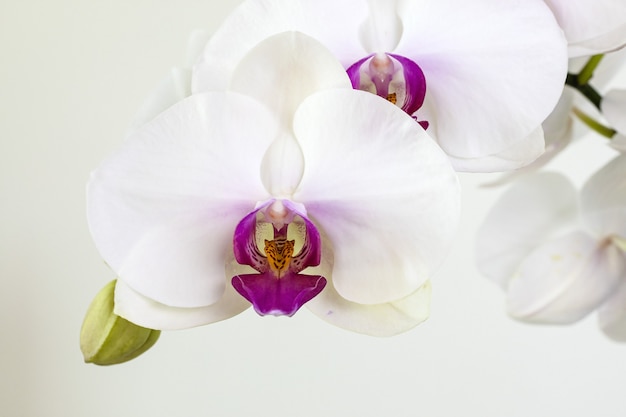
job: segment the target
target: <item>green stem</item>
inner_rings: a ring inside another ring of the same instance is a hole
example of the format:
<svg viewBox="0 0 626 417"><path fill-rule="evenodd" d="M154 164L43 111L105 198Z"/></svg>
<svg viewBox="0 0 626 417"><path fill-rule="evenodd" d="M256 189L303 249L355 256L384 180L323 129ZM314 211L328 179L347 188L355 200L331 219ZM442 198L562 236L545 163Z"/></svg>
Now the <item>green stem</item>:
<svg viewBox="0 0 626 417"><path fill-rule="evenodd" d="M594 106L600 110L601 105L602 97L591 85L587 84L583 84L579 83L577 74L568 73L565 84L570 86L578 91L590 101Z"/></svg>
<svg viewBox="0 0 626 417"><path fill-rule="evenodd" d="M585 65L578 75L578 82L580 85L584 85L588 83L592 77L595 70L604 56L603 54L598 54L600 55L595 55L590 58Z"/></svg>
<svg viewBox="0 0 626 417"><path fill-rule="evenodd" d="M609 139L611 139L617 132L615 130L600 123L579 109L574 106L573 112L583 123L601 135Z"/></svg>

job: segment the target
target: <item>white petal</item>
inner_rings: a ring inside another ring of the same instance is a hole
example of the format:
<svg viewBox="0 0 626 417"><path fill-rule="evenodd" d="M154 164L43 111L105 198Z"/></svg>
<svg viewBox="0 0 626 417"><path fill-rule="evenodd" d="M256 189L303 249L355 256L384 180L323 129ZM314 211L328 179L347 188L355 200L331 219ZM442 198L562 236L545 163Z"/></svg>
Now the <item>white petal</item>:
<svg viewBox="0 0 626 417"><path fill-rule="evenodd" d="M351 84L347 75L342 66L330 52L314 39L298 32L285 32L263 40L244 56L233 73L230 88L235 91L251 96L267 105L273 113L279 117L283 125L283 133L268 150L263 160L262 177L265 186L273 196L290 196L300 181L303 170L304 159L300 148L292 134L293 115L300 104L306 97L317 91L334 88L342 88L351 89Z"/></svg>
<svg viewBox="0 0 626 417"><path fill-rule="evenodd" d="M221 297L224 289L224 258L232 249L232 234L238 221L253 208L255 203L269 197L260 180L261 159L278 128L277 123L262 105L247 97L232 93L225 94L211 93L190 97L177 104L137 131L118 152L108 159L92 175L88 188L88 220L95 243L104 259L128 285L141 294L166 305L181 307L197 307L212 304Z"/></svg>
<svg viewBox="0 0 626 417"><path fill-rule="evenodd" d="M621 0L544 0L553 11L557 20L564 31L570 46L570 56L592 55L607 52L626 44L626 4Z"/></svg>
<svg viewBox="0 0 626 417"><path fill-rule="evenodd" d="M540 246L527 257L520 267L518 275L512 280L508 288L507 301L509 314L521 320L538 323L567 324L580 320L603 303L616 288L625 269L626 265L623 255L615 246L597 241L583 232L574 232Z"/></svg>
<svg viewBox="0 0 626 417"><path fill-rule="evenodd" d="M138 325L152 329L165 330L178 330L208 324L227 319L236 315L247 309L251 305L229 285L220 300L210 306L193 308L170 307L145 297L132 289L122 281L118 279L115 291L115 314L120 316Z"/></svg>
<svg viewBox="0 0 626 417"><path fill-rule="evenodd" d="M615 89L607 92L602 99L601 106L602 112L612 128L625 135L626 135L626 89L619 90Z"/></svg>
<svg viewBox="0 0 626 417"><path fill-rule="evenodd" d="M291 196L301 180L304 168L304 157L301 149L297 141L290 132L288 133L283 131L280 135L270 146L264 155L261 167L261 179L266 189L275 197L280 197Z"/></svg>
<svg viewBox="0 0 626 417"><path fill-rule="evenodd" d="M591 177L581 191L581 206L583 218L590 230L599 237L604 237L612 235L626 236L626 155L623 154L614 159Z"/></svg>
<svg viewBox="0 0 626 417"><path fill-rule="evenodd" d="M467 159L450 156L450 159L455 170L459 172L499 172L515 170L531 164L544 153L545 147L543 129L540 127L530 135L515 143L511 144L511 147L493 155Z"/></svg>
<svg viewBox="0 0 626 417"><path fill-rule="evenodd" d="M368 16L359 29L361 42L366 51L371 53L378 52L383 53L393 51L396 47L401 37L403 28L401 20L397 12L398 0L368 0L369 12Z"/></svg>
<svg viewBox="0 0 626 417"><path fill-rule="evenodd" d="M424 0L404 3L405 7L398 12L403 19L404 33L395 53L412 58L424 71L428 87L424 109L419 115L431 123L429 131L447 153L458 158L474 158L497 154L532 133L550 113L560 97L567 68L567 48L562 33L551 12L542 1L492 0L480 0L460 2L456 0Z"/></svg>
<svg viewBox="0 0 626 417"><path fill-rule="evenodd" d="M544 153L532 163L521 168L504 174L496 180L489 183L483 184L484 187L502 185L508 183L525 175L535 172L546 165L564 149L571 143L573 136L573 120L570 118L567 124L567 130L563 131L560 137L552 136L550 139L550 145L546 145ZM547 135L546 137L546 143L548 142Z"/></svg>
<svg viewBox="0 0 626 417"><path fill-rule="evenodd" d="M514 171L506 173L494 181L482 185L485 186L496 186L508 183L522 176L536 171L545 166L556 156L570 144L574 136L574 126L573 119L571 115L574 97L574 90L566 86L557 105L551 114L542 124L545 142L545 148L543 153L535 160L531 163Z"/></svg>
<svg viewBox="0 0 626 417"><path fill-rule="evenodd" d="M324 236L322 244L322 262L320 266L306 269L306 274L321 275L327 279L327 285L319 295L310 301L306 305L313 313L326 322L344 329L373 336L391 336L407 331L426 320L430 313L431 287L429 280L413 293L402 299L380 304L361 304L349 301L342 297L333 286L333 266L334 262L332 246Z"/></svg>
<svg viewBox="0 0 626 417"><path fill-rule="evenodd" d="M287 130L290 130L294 114L299 104L312 93L326 89L337 88L352 88L351 83L344 69L331 52L313 38L297 32L284 32L264 40L248 52L237 65L231 78L230 89L253 97L267 105L273 113L278 115L285 124Z"/></svg>
<svg viewBox="0 0 626 417"><path fill-rule="evenodd" d="M571 140L572 134L572 111L574 100L576 94L574 90L568 86L565 86L557 105L542 124L545 136L546 148L554 146L561 147L563 142L567 143Z"/></svg>
<svg viewBox="0 0 626 417"><path fill-rule="evenodd" d="M326 232L334 247L333 285L341 296L351 301L364 304L378 304L393 301L407 296L422 286L446 255L455 232L459 215L459 190L457 178L445 155L416 122L395 106L370 93L344 89L313 94L299 108L294 121L294 130L306 159L305 172L299 189L294 198L305 205L312 220Z"/></svg>
<svg viewBox="0 0 626 417"><path fill-rule="evenodd" d="M399 300L378 304L360 304L349 301L340 296L331 284L327 284L325 290L306 305L311 311L324 321L344 329L373 336L392 336L409 330L428 319L430 312L431 288L429 280L413 293Z"/></svg>
<svg viewBox="0 0 626 417"><path fill-rule="evenodd" d="M577 218L577 194L572 184L564 176L554 173L540 173L527 176L516 183L504 194L492 208L477 233L476 242L476 256L478 269L490 279L505 289L514 273L523 260L531 251Z"/></svg>
<svg viewBox="0 0 626 417"><path fill-rule="evenodd" d="M598 323L603 332L609 337L614 340L622 342L626 342L626 276L623 276L621 284L610 297L598 310Z"/></svg>
<svg viewBox="0 0 626 417"><path fill-rule="evenodd" d="M593 75L592 82L594 87L595 87L601 91L605 90L611 80L615 78L622 70L626 61L626 48L621 49L610 53L605 54L600 65L596 69ZM588 57L583 58L578 58L584 62L588 62Z"/></svg>
<svg viewBox="0 0 626 417"><path fill-rule="evenodd" d="M313 37L330 49L341 62L346 67L367 55L357 35L358 29L365 20L368 13L366 0L360 0L353 2L330 0L255 0L243 2L223 23L210 40L205 49L202 58L195 67L193 83L193 91L223 90L227 88L232 72L248 51L265 38L287 31L297 31Z"/></svg>

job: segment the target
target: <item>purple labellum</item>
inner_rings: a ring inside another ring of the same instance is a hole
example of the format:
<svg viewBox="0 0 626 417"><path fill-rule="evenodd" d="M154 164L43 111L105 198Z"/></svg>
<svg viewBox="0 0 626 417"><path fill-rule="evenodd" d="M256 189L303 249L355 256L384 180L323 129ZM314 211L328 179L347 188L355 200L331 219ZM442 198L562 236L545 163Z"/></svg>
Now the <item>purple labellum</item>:
<svg viewBox="0 0 626 417"><path fill-rule="evenodd" d="M231 282L236 291L251 302L256 312L261 315L284 315L291 316L304 304L320 293L326 285L325 277L300 274L305 268L319 265L321 257L321 238L315 226L307 219L303 209L288 201L275 200L265 204L242 219L235 229L233 244L234 255L238 263L251 266L260 274L244 274L233 277ZM290 225L294 228L302 247L296 252L296 239L288 239L288 232ZM259 235L264 225L265 231L263 249L259 249L260 239Z"/></svg>
<svg viewBox="0 0 626 417"><path fill-rule="evenodd" d="M426 80L421 68L413 61L403 56L392 54L372 54L356 62L347 69L347 73L351 81L353 88L373 93L391 102L416 119L415 114L423 105L426 93ZM428 126L428 121L417 121L425 130Z"/></svg>
<svg viewBox="0 0 626 417"><path fill-rule="evenodd" d="M291 316L295 314L300 307L319 294L326 285L325 277L288 273L278 280L269 272L261 274L249 274L232 277L232 284L239 294L252 303L255 310L259 315Z"/></svg>

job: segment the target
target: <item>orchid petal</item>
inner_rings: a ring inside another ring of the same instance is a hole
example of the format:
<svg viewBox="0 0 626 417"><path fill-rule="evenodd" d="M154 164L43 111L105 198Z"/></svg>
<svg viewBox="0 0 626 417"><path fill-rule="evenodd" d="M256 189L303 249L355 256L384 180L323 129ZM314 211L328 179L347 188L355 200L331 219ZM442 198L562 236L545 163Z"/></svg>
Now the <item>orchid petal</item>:
<svg viewBox="0 0 626 417"><path fill-rule="evenodd" d="M114 313L138 325L152 329L165 330L173 330L184 329L212 323L227 319L240 313L250 307L249 303L244 299L231 287L227 286L222 297L214 304L204 307L191 308L171 307L157 302L146 297L135 291L122 281L118 279L115 291L115 309Z"/></svg>
<svg viewBox="0 0 626 417"><path fill-rule="evenodd" d="M284 133L270 146L264 158L261 173L264 185L273 196L290 196L300 182L304 166L304 159L301 150L291 132L293 115L300 103L309 95L317 91L332 88L351 88L351 84L347 75L343 68L333 55L318 42L312 38L297 32L286 32L271 37L259 43L243 58L232 75L231 89L253 97L267 105L274 114L278 115L283 124Z"/></svg>
<svg viewBox="0 0 626 417"><path fill-rule="evenodd" d="M626 135L626 89L616 90L611 90L606 93L603 98L601 104L602 113L613 128L619 132Z"/></svg>
<svg viewBox="0 0 626 417"><path fill-rule="evenodd" d="M369 15L359 28L361 43L366 51L369 53L381 52L382 53L394 51L399 41L403 31L402 22L397 12L398 0L368 0L367 3L369 7Z"/></svg>
<svg viewBox="0 0 626 417"><path fill-rule="evenodd" d="M363 334L382 337L395 335L409 330L427 320L430 314L431 286L429 281L427 281L413 293L399 300L378 304L360 304L349 301L340 296L336 290L329 286L319 295L308 303L307 307L316 315L323 320L341 328Z"/></svg>
<svg viewBox="0 0 626 417"><path fill-rule="evenodd" d="M271 195L276 196L291 196L300 182L303 174L305 161L300 146L292 134L288 133L283 130L268 148L263 158L260 173L262 183Z"/></svg>
<svg viewBox="0 0 626 417"><path fill-rule="evenodd" d="M460 2L456 0L424 0L404 3L398 14L403 18L404 33L395 53L409 57L421 67L426 77L428 92L420 116L430 122L429 131L447 153L457 158L477 158L500 153L532 133L550 113L559 99L567 70L567 53L565 40L551 12L542 1L484 0Z"/></svg>
<svg viewBox="0 0 626 417"><path fill-rule="evenodd" d="M539 247L526 258L520 267L518 274L510 283L507 295L507 303L509 314L521 320L538 323L567 324L580 320L604 302L615 290L626 267L626 263L621 251L611 244L599 243L592 237L582 232L573 232Z"/></svg>
<svg viewBox="0 0 626 417"><path fill-rule="evenodd" d="M497 179L482 186L497 186L509 183L513 180L538 170L546 165L563 150L570 144L574 136L574 125L572 115L571 117L574 97L574 90L566 86L560 99L557 105L550 115L542 124L545 142L545 147L544 151L538 158L528 165L504 174Z"/></svg>
<svg viewBox="0 0 626 417"><path fill-rule="evenodd" d="M230 84L230 89L254 97L265 104L285 123L287 130L290 130L293 116L299 104L312 93L326 89L337 88L351 88L351 83L344 69L331 52L315 39L298 32L284 32L262 41L245 55L235 69Z"/></svg>
<svg viewBox="0 0 626 417"><path fill-rule="evenodd" d="M236 225L250 210L250 205L269 197L260 180L259 174L262 156L278 128L275 120L262 105L250 98L233 93L209 93L190 97L177 104L137 131L118 152L102 164L92 175L88 188L88 221L96 245L105 260L131 288L145 296L165 305L180 307L199 307L209 305L220 299L225 287L224 258L231 250L232 234Z"/></svg>
<svg viewBox="0 0 626 417"><path fill-rule="evenodd" d="M525 175L535 172L546 165L571 143L573 135L573 120L570 118L566 125L566 129L561 132L560 136L552 136L548 139L548 133L545 131L546 142L546 146L542 155L530 164L513 171L505 173L499 178L497 180L484 184L485 187L502 185L510 182ZM547 145L548 140L551 144Z"/></svg>
<svg viewBox="0 0 626 417"><path fill-rule="evenodd" d="M583 218L590 230L599 237L604 237L612 235L626 236L626 155L621 154L606 165L589 179L581 191L581 210Z"/></svg>
<svg viewBox="0 0 626 417"><path fill-rule="evenodd" d="M368 11L366 1L361 0L356 3L331 0L297 1L292 0L257 0L245 1L231 13L209 41L200 60L194 68L193 92L228 89L231 75L243 57L262 40L283 32L296 31L315 38L331 50L345 68L366 54L356 33L357 29L367 17ZM354 30L354 34L346 37L346 30Z"/></svg>
<svg viewBox="0 0 626 417"><path fill-rule="evenodd" d="M322 274L329 281L324 290L307 304L307 308L324 321L341 328L359 333L380 337L391 336L407 331L423 322L429 317L430 311L431 289L430 281L427 281L413 293L401 299L379 304L360 304L347 300L340 295L332 284L334 262L332 245L325 236L322 243L322 264L318 267L306 269L308 273Z"/></svg>
<svg viewBox="0 0 626 417"><path fill-rule="evenodd" d="M565 86L561 96L556 106L550 114L542 124L545 136L546 148L549 149L554 146L558 148L562 147L562 143L569 143L572 136L572 126L573 122L572 113L572 108L574 104L575 92L571 87Z"/></svg>
<svg viewBox="0 0 626 417"><path fill-rule="evenodd" d="M283 277L276 279L269 271L261 274L247 274L237 275L232 278L232 284L235 289L252 304L256 312L261 315L292 316L306 303L318 295L324 288L327 281L323 276L288 273Z"/></svg>
<svg viewBox="0 0 626 417"><path fill-rule="evenodd" d="M515 170L529 165L543 154L545 150L544 135L541 127L535 130L532 134L514 144L510 147L496 154L481 157L464 159L450 156L451 163L457 172L498 172Z"/></svg>
<svg viewBox="0 0 626 417"><path fill-rule="evenodd" d="M444 258L456 230L459 214L459 188L456 176L445 155L412 118L385 100L371 94L355 90L334 90L315 94L305 100L295 115L294 131L307 159L302 183L293 198L306 206L310 217L328 236L334 247L333 284L340 295L348 300L364 304L377 304L398 300L416 291L429 277Z"/></svg>
<svg viewBox="0 0 626 417"><path fill-rule="evenodd" d="M622 281L617 289L598 310L598 324L604 333L613 340L626 343L626 276L622 276Z"/></svg>
<svg viewBox="0 0 626 417"><path fill-rule="evenodd" d="M260 230L257 226L257 219L258 211L270 203L258 208L247 215L238 223L234 231L233 242L233 250L235 259L239 265L247 265L259 272L263 272L268 269L266 256L260 252L257 243L257 234Z"/></svg>
<svg viewBox="0 0 626 417"><path fill-rule="evenodd" d="M478 270L505 290L509 281L520 264L534 248L558 232L560 228L574 222L577 216L577 194L575 188L564 176L554 173L538 173L521 179L510 188L491 209L477 233L476 240L476 256Z"/></svg>
<svg viewBox="0 0 626 417"><path fill-rule="evenodd" d="M626 48L620 48L622 49L605 54L600 65L596 69L593 74L593 85L601 91L605 91L611 82L622 70L626 61ZM578 60L583 62L580 68L588 61L588 57L580 58ZM571 67L569 72L572 72ZM577 73L578 71L573 72Z"/></svg>
<svg viewBox="0 0 626 417"><path fill-rule="evenodd" d="M607 52L618 48L626 44L626 4L621 0L544 0L552 10L570 45L570 57L592 55Z"/></svg>

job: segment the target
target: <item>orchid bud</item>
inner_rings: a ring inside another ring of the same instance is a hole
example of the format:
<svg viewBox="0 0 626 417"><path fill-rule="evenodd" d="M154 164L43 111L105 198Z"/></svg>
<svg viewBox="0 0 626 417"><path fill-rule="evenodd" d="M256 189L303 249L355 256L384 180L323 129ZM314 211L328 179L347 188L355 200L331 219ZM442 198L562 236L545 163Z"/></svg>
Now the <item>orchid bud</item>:
<svg viewBox="0 0 626 417"><path fill-rule="evenodd" d="M90 305L82 325L80 336L80 346L86 363L93 363L97 365L109 365L122 363L135 358L146 351L155 344L160 335L160 331L141 327L113 313L114 303L114 293L116 280L113 280L98 293Z"/></svg>

